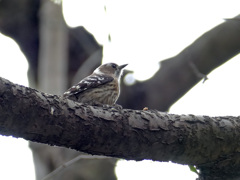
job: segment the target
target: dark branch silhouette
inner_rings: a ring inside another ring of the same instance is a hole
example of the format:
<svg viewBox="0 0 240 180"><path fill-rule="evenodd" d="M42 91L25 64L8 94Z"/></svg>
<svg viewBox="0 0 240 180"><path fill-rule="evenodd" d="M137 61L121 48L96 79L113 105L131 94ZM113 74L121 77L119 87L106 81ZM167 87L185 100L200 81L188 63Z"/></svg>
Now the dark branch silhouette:
<svg viewBox="0 0 240 180"><path fill-rule="evenodd" d="M169 58L160 62L161 67L154 77L144 82L139 82L132 86L123 88L123 95L119 102L129 108L134 109L139 109L147 106L151 108L155 108L162 111L168 111L171 105L175 103L180 98L202 79L206 80L206 76L212 71L233 57L240 53L240 21L234 20L227 20L202 35L177 55L171 58ZM240 18L239 14L235 19Z"/></svg>
<svg viewBox="0 0 240 180"><path fill-rule="evenodd" d="M188 164L195 165L201 169L212 167L214 172L222 168L222 163L225 163L224 169L232 169L233 167L239 167L239 144L237 143L240 137L240 117L215 117L188 115L178 115L165 113L154 110L148 110L144 111L127 109L117 110L111 107L100 107L77 103L59 96L46 94L30 88L14 84L4 79L0 79L0 134L8 136L21 137L27 140L52 145L61 146L92 154L137 160L149 159L157 161L170 161L182 164ZM231 176L238 175L238 170L234 174L231 170ZM222 171L221 175L227 172ZM228 162L232 166L227 166Z"/></svg>

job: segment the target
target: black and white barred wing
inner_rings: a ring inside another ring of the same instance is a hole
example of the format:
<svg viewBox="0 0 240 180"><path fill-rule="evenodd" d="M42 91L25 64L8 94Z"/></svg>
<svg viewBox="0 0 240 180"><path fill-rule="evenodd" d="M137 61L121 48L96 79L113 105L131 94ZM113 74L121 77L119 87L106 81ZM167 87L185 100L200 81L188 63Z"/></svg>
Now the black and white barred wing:
<svg viewBox="0 0 240 180"><path fill-rule="evenodd" d="M90 89L95 88L99 86L110 82L114 80L114 78L110 76L96 75L93 74L89 76L80 81L79 83L73 86L64 93L64 96L68 96L75 95L82 92L87 90Z"/></svg>

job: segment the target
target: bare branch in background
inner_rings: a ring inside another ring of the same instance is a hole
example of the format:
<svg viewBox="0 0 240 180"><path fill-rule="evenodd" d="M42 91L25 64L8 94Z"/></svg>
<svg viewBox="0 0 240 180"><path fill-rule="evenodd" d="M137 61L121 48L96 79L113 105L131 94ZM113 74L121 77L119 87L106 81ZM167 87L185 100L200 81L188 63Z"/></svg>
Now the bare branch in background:
<svg viewBox="0 0 240 180"><path fill-rule="evenodd" d="M126 86L123 88L121 98L119 103L124 105L126 107L134 109L141 109L146 106L167 112L171 105L173 104L186 93L203 78L216 68L229 60L240 52L240 21L234 20L229 20L219 25L205 33L196 40L177 55L173 57L160 62L161 63L161 67L154 77L144 82L139 82L132 86ZM203 76L201 76L188 65L192 63L195 67ZM235 19L240 18L240 14L234 18Z"/></svg>

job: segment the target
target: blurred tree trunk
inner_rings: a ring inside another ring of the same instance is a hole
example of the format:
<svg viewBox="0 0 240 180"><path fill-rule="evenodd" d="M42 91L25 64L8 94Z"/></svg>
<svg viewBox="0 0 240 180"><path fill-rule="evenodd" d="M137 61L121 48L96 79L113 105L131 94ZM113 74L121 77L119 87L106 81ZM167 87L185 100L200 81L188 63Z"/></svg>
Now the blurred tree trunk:
<svg viewBox="0 0 240 180"><path fill-rule="evenodd" d="M39 15L40 21L40 36L38 75L38 85L36 88L44 92L61 95L67 89L68 65L68 48L69 44L68 35L68 30L63 18L62 11L62 7L48 0L41 1L41 6ZM99 160L93 159L95 160L81 160L71 166L71 168L66 171L61 172L54 177L54 179L62 180L69 179L76 179L93 180L97 179L101 180L112 180L116 179L114 171L116 159L103 159ZM47 145L30 142L30 146L33 153L36 175L36 179L39 180L58 167L66 162L79 155L81 153L68 149L64 148L47 146Z"/></svg>

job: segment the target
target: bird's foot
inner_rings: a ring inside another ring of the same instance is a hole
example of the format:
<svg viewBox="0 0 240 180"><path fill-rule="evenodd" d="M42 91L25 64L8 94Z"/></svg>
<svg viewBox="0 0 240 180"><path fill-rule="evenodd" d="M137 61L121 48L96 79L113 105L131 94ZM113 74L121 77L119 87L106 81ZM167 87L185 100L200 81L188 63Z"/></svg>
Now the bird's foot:
<svg viewBox="0 0 240 180"><path fill-rule="evenodd" d="M114 103L113 108L118 110L122 110L124 108L122 106L118 104L115 104Z"/></svg>
<svg viewBox="0 0 240 180"><path fill-rule="evenodd" d="M118 111L123 109L121 105L117 104L109 105L108 104L94 103L93 106L96 106L101 107L106 110L108 109L117 110Z"/></svg>

